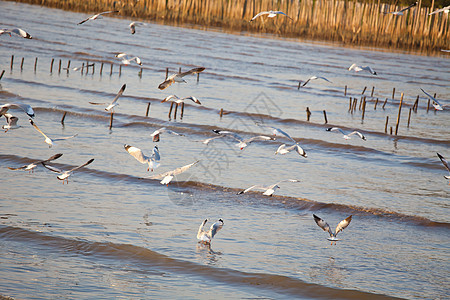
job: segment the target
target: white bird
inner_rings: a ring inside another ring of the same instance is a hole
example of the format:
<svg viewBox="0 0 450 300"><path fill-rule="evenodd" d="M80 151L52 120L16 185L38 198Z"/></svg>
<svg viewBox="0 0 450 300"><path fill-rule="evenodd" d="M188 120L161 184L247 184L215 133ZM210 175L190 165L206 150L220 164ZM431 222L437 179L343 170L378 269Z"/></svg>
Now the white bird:
<svg viewBox="0 0 450 300"><path fill-rule="evenodd" d="M5 133L9 130L20 128L22 126L17 125L18 119L18 118L8 113L4 114L5 118L6 118L7 124L2 126L2 129L5 129Z"/></svg>
<svg viewBox="0 0 450 300"><path fill-rule="evenodd" d="M145 155L144 154L141 149L125 144L124 147L126 151L138 161L143 164L148 164L148 168L147 171L151 170L152 171L158 167L159 167L160 156L158 147L156 146L154 147L152 151L152 155L149 157Z"/></svg>
<svg viewBox="0 0 450 300"><path fill-rule="evenodd" d="M32 39L32 36L24 30L19 28L15 28L13 29L0 29L0 35L5 34L9 34L11 37L11 33L13 33L20 36L24 38L31 39Z"/></svg>
<svg viewBox="0 0 450 300"><path fill-rule="evenodd" d="M131 34L135 34L136 30L135 27L138 26L145 26L146 24L147 23L137 22L131 22L129 25L131 33Z"/></svg>
<svg viewBox="0 0 450 300"><path fill-rule="evenodd" d="M197 235L197 239L198 239L200 243L210 244L212 239L217 233L223 227L224 223L222 219L219 219L218 221L211 225L210 229L208 231L204 231L203 229L208 220L206 218L201 224L198 231Z"/></svg>
<svg viewBox="0 0 450 300"><path fill-rule="evenodd" d="M107 111L109 111L114 108L114 107L119 105L117 102L120 96L122 96L123 93L126 87L126 84L123 84L123 85L119 91L118 93L113 100L105 109ZM90 104L97 105L104 105L108 103L101 103L93 102L89 102ZM112 111L114 111L113 109Z"/></svg>
<svg viewBox="0 0 450 300"><path fill-rule="evenodd" d="M94 161L94 159L90 159L89 161L79 166L67 171L62 170L57 168L53 166L47 165L43 162L42 161L42 165L48 169L56 173L60 173L61 174L57 176L58 179L63 181L63 185L65 180L68 185L68 178L72 173L73 172L87 165L88 165Z"/></svg>
<svg viewBox="0 0 450 300"><path fill-rule="evenodd" d="M163 103L169 101L174 102L178 104L182 103L186 100L190 100L197 104L201 105L201 103L196 97L192 96L181 98L175 95L170 95L161 101L161 103Z"/></svg>
<svg viewBox="0 0 450 300"><path fill-rule="evenodd" d="M361 139L366 140L366 137L364 135L357 131L354 131L349 134L346 134L341 128L335 127L329 127L331 128L327 128L326 131L338 131L342 133L343 134L343 138L347 140L352 138L349 136L357 134Z"/></svg>
<svg viewBox="0 0 450 300"><path fill-rule="evenodd" d="M450 11L450 5L445 7L444 7L440 9L434 11L428 14L430 15L442 12L448 14Z"/></svg>
<svg viewBox="0 0 450 300"><path fill-rule="evenodd" d="M447 161L441 154L437 153L437 154L441 161L444 166L449 172L450 174L450 168ZM444 177L444 178L448 179L446 180L450 180L450 176L445 176ZM450 181L449 181L449 185L450 185Z"/></svg>
<svg viewBox="0 0 450 300"><path fill-rule="evenodd" d="M151 135L153 142L159 142L160 140L160 136L162 133L166 133L175 135L180 136L184 136L184 135L168 129L166 127L162 127L162 128L155 130Z"/></svg>
<svg viewBox="0 0 450 300"><path fill-rule="evenodd" d="M68 67L63 68L63 70L69 70L76 71L80 70L84 68L88 68L93 66L95 65L93 62L92 64L88 64L85 66L83 65L78 67L70 68L66 68Z"/></svg>
<svg viewBox="0 0 450 300"><path fill-rule="evenodd" d="M418 2L416 2L403 9L399 11L393 12L384 12L384 14L389 14L387 13L392 14L398 16L403 16L403 12L405 12L405 11L410 9L418 4Z"/></svg>
<svg viewBox="0 0 450 300"><path fill-rule="evenodd" d="M55 142L58 141L70 139L76 137L78 134L73 135L73 136L57 138L58 139L52 139L48 137L45 133L43 133L33 121L33 120L29 119L31 120L29 120L32 126L45 137L45 144L46 142L49 146L49 148L50 148L55 145L56 145Z"/></svg>
<svg viewBox="0 0 450 300"><path fill-rule="evenodd" d="M115 10L117 11L107 11L99 13L95 15L89 17L83 20L76 25L79 25L91 20L95 20L102 16L102 15L112 13L118 13L119 11Z"/></svg>
<svg viewBox="0 0 450 300"><path fill-rule="evenodd" d="M0 117L8 112L9 109L14 109L19 108L23 110L30 118L34 118L35 115L33 110L31 106L26 104L18 103L6 103L8 104L0 105Z"/></svg>
<svg viewBox="0 0 450 300"><path fill-rule="evenodd" d="M136 56L132 57L125 53L119 53L114 56L120 59L122 59L121 62L121 64L125 65L129 65L132 61L135 61L138 65L142 65L143 64L140 58Z"/></svg>
<svg viewBox="0 0 450 300"><path fill-rule="evenodd" d="M327 238L331 243L331 244L335 243L336 245L336 241L340 241L336 237L338 233L344 230L350 223L352 219L352 215L341 221L337 226L334 232L331 229L327 222L326 222L322 219L314 214L313 215L314 219L318 226L329 233L330 237L331 238Z"/></svg>
<svg viewBox="0 0 450 300"><path fill-rule="evenodd" d="M260 140L261 141L270 140L274 140L276 139L268 136L264 136L260 135L261 136L255 136L247 139L243 139L242 137L237 134L233 132L221 130L211 130L214 132L219 135L219 136L207 139L203 141L204 144L208 144L211 140L218 138L226 137L230 137L238 142L237 146L242 150L254 141Z"/></svg>
<svg viewBox="0 0 450 300"><path fill-rule="evenodd" d="M162 90L166 88L175 82L181 83L182 82L186 83L186 81L182 78L185 76L191 74L196 74L201 72L206 69L204 67L200 67L198 68L194 68L188 71L177 74L173 74L168 77L166 77L168 78L157 87Z"/></svg>
<svg viewBox="0 0 450 300"><path fill-rule="evenodd" d="M303 148L302 148L297 144L299 143L295 143L295 144L288 146L285 144L280 145L275 153L275 155L278 154L284 155L294 150L300 155L306 158L307 158L307 155Z"/></svg>
<svg viewBox="0 0 450 300"><path fill-rule="evenodd" d="M279 14L287 17L292 20L294 20L283 12L281 11L274 11L270 10L272 11L263 11L254 16L249 22L251 22L257 18L263 15L267 15L268 18L272 18Z"/></svg>
<svg viewBox="0 0 450 300"><path fill-rule="evenodd" d="M27 165L22 166L17 168L8 167L8 169L13 170L22 170L29 171L29 173L30 173L34 172L34 168L36 168L38 164L47 162L52 161L57 159L63 155L62 153L58 153L60 154L56 154L45 160L36 161L31 163Z"/></svg>
<svg viewBox="0 0 450 300"><path fill-rule="evenodd" d="M426 94L430 99L431 101L432 99L432 104L435 109L435 110L439 110L442 111L444 107L449 106L447 105L441 105L436 98L431 95L425 91L421 88L422 92Z"/></svg>
<svg viewBox="0 0 450 300"><path fill-rule="evenodd" d="M359 66L356 64L352 64L348 69L349 71L354 70L355 72L366 71L367 71L374 75L378 75L377 74L370 66Z"/></svg>
<svg viewBox="0 0 450 300"><path fill-rule="evenodd" d="M251 190L255 189L264 191L263 195L270 196L272 196L276 189L280 188L279 185L280 183L285 182L300 182L299 180L293 179L289 179L285 180L282 180L276 183L269 186L255 185L252 186L244 190L237 193L238 195L243 194Z"/></svg>
<svg viewBox="0 0 450 300"><path fill-rule="evenodd" d="M443 52L450 53L450 50L442 49L440 50Z"/></svg>
<svg viewBox="0 0 450 300"><path fill-rule="evenodd" d="M331 81L324 77L318 76L313 76L311 77L302 84L304 85L301 85L303 87L310 81L312 80L321 79L326 81L332 83ZM300 85L299 83L298 89L300 88Z"/></svg>
<svg viewBox="0 0 450 300"><path fill-rule="evenodd" d="M174 170L163 173L157 175L146 177L144 178L155 179L162 179L159 183L168 185L174 177L175 176L180 174L186 171L193 166L199 162L198 160L192 163L178 168Z"/></svg>

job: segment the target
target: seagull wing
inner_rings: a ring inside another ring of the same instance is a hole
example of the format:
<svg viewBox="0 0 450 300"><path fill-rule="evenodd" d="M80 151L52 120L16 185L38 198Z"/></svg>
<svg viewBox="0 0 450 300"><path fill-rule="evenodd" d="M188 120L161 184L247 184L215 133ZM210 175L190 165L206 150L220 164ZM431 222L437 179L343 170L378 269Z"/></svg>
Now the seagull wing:
<svg viewBox="0 0 450 300"><path fill-rule="evenodd" d="M307 158L307 155L303 148L301 147L296 143L296 144L288 148L287 150L291 151L291 149L289 148L293 147L298 154L306 158Z"/></svg>
<svg viewBox="0 0 450 300"><path fill-rule="evenodd" d="M356 134L357 135L361 138L361 139L366 140L365 136L358 131L354 131L349 134L348 135L348 136Z"/></svg>
<svg viewBox="0 0 450 300"><path fill-rule="evenodd" d="M302 86L303 88L311 79L311 78L306 81L305 82Z"/></svg>
<svg viewBox="0 0 450 300"><path fill-rule="evenodd" d="M77 134L74 135L66 137L62 137L54 139L51 140L53 141L58 141L70 139L75 137L79 135Z"/></svg>
<svg viewBox="0 0 450 300"><path fill-rule="evenodd" d="M211 225L209 232L212 239L215 235L216 235L219 230L222 229L223 225L223 221L221 219Z"/></svg>
<svg viewBox="0 0 450 300"><path fill-rule="evenodd" d="M108 11L102 12L96 15L99 16L105 14L113 13L117 13L120 11L116 10L114 11Z"/></svg>
<svg viewBox="0 0 450 300"><path fill-rule="evenodd" d="M8 103L1 106L0 107L0 115L1 115L7 112L10 108L14 109L19 108L23 110L29 117L34 118L35 115L33 110L31 106L26 104L18 103Z"/></svg>
<svg viewBox="0 0 450 300"><path fill-rule="evenodd" d="M270 127L274 130L272 132L274 135L281 134L283 135L295 143L297 142L289 135L289 134L284 131L280 129L275 127Z"/></svg>
<svg viewBox="0 0 450 300"><path fill-rule="evenodd" d="M183 72L179 74L178 75L178 76L183 77L190 74L196 74L201 72L205 70L205 68L203 67L197 67L199 68L194 68L185 72Z"/></svg>
<svg viewBox="0 0 450 300"><path fill-rule="evenodd" d="M171 134L179 136L184 136L184 134L181 134L171 130L166 129L168 130L164 131L169 134Z"/></svg>
<svg viewBox="0 0 450 300"><path fill-rule="evenodd" d="M450 172L450 169L447 161L441 154L437 153L437 154L445 168Z"/></svg>
<svg viewBox="0 0 450 300"><path fill-rule="evenodd" d="M316 77L322 79L328 82L333 83L331 81L324 77L320 76L318 77Z"/></svg>
<svg viewBox="0 0 450 300"><path fill-rule="evenodd" d="M199 227L197 237L197 239L201 239L204 233L203 228L205 224L206 224L208 220L206 218L201 224Z"/></svg>
<svg viewBox="0 0 450 300"><path fill-rule="evenodd" d="M344 135L347 134L340 128L336 127L333 127L325 129L328 131L338 131Z"/></svg>
<svg viewBox="0 0 450 300"><path fill-rule="evenodd" d="M83 20L76 24L79 25L80 25L90 20L92 18L90 17L87 18Z"/></svg>
<svg viewBox="0 0 450 300"><path fill-rule="evenodd" d="M123 93L126 87L126 84L123 84L123 85L119 91L118 93L113 100L110 105L114 105L118 100L120 96L122 96Z"/></svg>
<svg viewBox="0 0 450 300"><path fill-rule="evenodd" d="M174 95L170 95L168 96L161 101L161 103L163 103L169 101L173 99L180 99L178 96Z"/></svg>
<svg viewBox="0 0 450 300"><path fill-rule="evenodd" d="M258 141L271 140L276 140L272 137L266 136L259 135L261 136L255 136L245 140L243 142L248 144L254 141Z"/></svg>
<svg viewBox="0 0 450 300"><path fill-rule="evenodd" d="M435 97L434 97L425 91L421 88L420 88L422 91L424 93L434 102L441 108L442 108L442 106Z"/></svg>
<svg viewBox="0 0 450 300"><path fill-rule="evenodd" d="M149 162L150 158L144 155L141 149L125 144L124 147L127 152L137 160L141 163L144 164Z"/></svg>
<svg viewBox="0 0 450 300"><path fill-rule="evenodd" d="M252 18L249 22L250 22L263 15L269 14L271 12L267 11L263 11L259 13Z"/></svg>
<svg viewBox="0 0 450 300"><path fill-rule="evenodd" d="M155 162L159 162L160 160L160 155L159 150L157 146L155 146L152 151L152 157L151 155L150 159Z"/></svg>
<svg viewBox="0 0 450 300"><path fill-rule="evenodd" d="M178 168L174 170L170 171L160 174L148 177L145 178L155 179L159 179L164 178L168 176L172 176L180 174L186 171L191 167L198 163L200 161L196 161L192 163Z"/></svg>
<svg viewBox="0 0 450 300"><path fill-rule="evenodd" d="M337 236L337 234L345 229L350 223L352 219L352 215L350 215L350 216L340 222L337 226L335 230L334 236Z"/></svg>
<svg viewBox="0 0 450 300"><path fill-rule="evenodd" d="M403 12L410 9L418 4L417 3L416 1L415 3L414 3L403 9L398 12Z"/></svg>
<svg viewBox="0 0 450 300"><path fill-rule="evenodd" d="M261 185L253 185L246 189L237 193L238 195L241 194L247 193L249 191L253 189L255 189L264 190L264 191L268 189L268 187L265 187Z"/></svg>
<svg viewBox="0 0 450 300"><path fill-rule="evenodd" d="M93 102L89 102L90 104L95 105L105 105L109 103L102 102L104 103Z"/></svg>
<svg viewBox="0 0 450 300"><path fill-rule="evenodd" d="M174 82L174 79L169 77L170 78L168 78L157 87L161 90L163 90L169 86Z"/></svg>
<svg viewBox="0 0 450 300"><path fill-rule="evenodd" d="M56 173L63 173L64 171L53 166L45 164L43 161L42 164L43 166L51 171L52 171Z"/></svg>
<svg viewBox="0 0 450 300"><path fill-rule="evenodd" d="M357 67L357 63L356 65L355 63L351 65L348 69L350 71Z"/></svg>
<svg viewBox="0 0 450 300"><path fill-rule="evenodd" d="M6 121L8 125L13 126L17 125L18 119L18 118L8 113L4 114L4 115L6 119Z"/></svg>
<svg viewBox="0 0 450 300"><path fill-rule="evenodd" d="M217 136L203 140L202 143L207 145L208 143L209 145L209 142L216 139L225 137L225 135L220 135L218 136Z"/></svg>
<svg viewBox="0 0 450 300"><path fill-rule="evenodd" d="M57 153L59 154L56 154L48 158L48 159L35 162L35 164L48 162L51 161L55 160L59 158L64 154L61 153Z"/></svg>
<svg viewBox="0 0 450 300"><path fill-rule="evenodd" d="M30 119L31 120L29 120L32 126L39 132L47 139L51 140L46 134L42 132L39 128L34 122L34 121Z"/></svg>
<svg viewBox="0 0 450 300"><path fill-rule="evenodd" d="M191 96L183 98L183 100L190 100L200 105L201 105L201 103L197 98L193 96Z"/></svg>
<svg viewBox="0 0 450 300"><path fill-rule="evenodd" d="M332 237L334 235L330 227L327 222L324 221L324 220L317 216L313 214L314 219L317 225L325 231L327 231L330 235Z"/></svg>
<svg viewBox="0 0 450 300"><path fill-rule="evenodd" d="M24 38L31 39L32 39L32 36L24 30L19 28L15 28L10 31Z"/></svg>
<svg viewBox="0 0 450 300"><path fill-rule="evenodd" d="M90 159L89 161L83 164L72 169L67 171L67 173L70 173L79 169L88 165L94 161L94 159Z"/></svg>

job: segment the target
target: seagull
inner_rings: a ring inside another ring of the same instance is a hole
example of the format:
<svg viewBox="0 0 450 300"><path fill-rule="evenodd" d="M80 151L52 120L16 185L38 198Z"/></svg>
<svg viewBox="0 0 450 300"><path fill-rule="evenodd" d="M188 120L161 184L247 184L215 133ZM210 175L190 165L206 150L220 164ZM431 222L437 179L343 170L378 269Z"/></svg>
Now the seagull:
<svg viewBox="0 0 450 300"><path fill-rule="evenodd" d="M177 104L184 103L185 100L190 100L197 104L201 105L201 103L196 97L192 96L181 98L175 95L170 95L161 101L161 103L169 101L177 103Z"/></svg>
<svg viewBox="0 0 450 300"><path fill-rule="evenodd" d="M2 128L3 129L5 129L5 133L9 130L20 128L22 126L17 125L18 118L8 113L5 113L4 115L6 119L7 123L7 125L3 125Z"/></svg>
<svg viewBox="0 0 450 300"><path fill-rule="evenodd" d="M123 85L119 91L118 93L113 100L105 109L106 111L110 111L112 108L112 112L114 112L113 108L119 105L117 102L120 96L122 96L123 93L126 87L126 84L123 84ZM93 102L89 102L90 104L97 105L104 105L108 103L101 103Z"/></svg>
<svg viewBox="0 0 450 300"><path fill-rule="evenodd" d="M196 161L192 163L178 168L174 170L163 173L156 175L148 177L144 177L146 178L153 179L163 179L159 182L162 184L166 184L168 187L168 185L174 177L176 175L178 175L186 171L193 166L199 162L199 160Z"/></svg>
<svg viewBox="0 0 450 300"><path fill-rule="evenodd" d="M328 232L330 236L330 238L326 238L331 242L331 244L335 243L336 245L336 241L340 241L336 237L339 232L344 230L350 223L352 219L352 215L341 221L337 226L334 233L333 231L332 233L330 226L324 220L317 216L313 214L314 219L318 226L322 228L323 230Z"/></svg>
<svg viewBox="0 0 450 300"><path fill-rule="evenodd" d="M33 127L45 137L45 144L46 142L49 146L50 149L54 144L55 146L55 142L58 141L70 139L75 137L79 134L72 135L74 136L65 137L54 139L49 138L45 133L43 133L33 121L32 119L29 119L30 122Z"/></svg>
<svg viewBox="0 0 450 300"><path fill-rule="evenodd" d="M276 139L268 136L264 136L260 135L261 136L255 136L251 138L245 139L233 132L220 130L211 130L214 132L219 135L219 136L207 139L203 141L204 144L208 144L211 140L228 136L239 142L239 143L235 145L237 146L242 150L254 141L259 140L274 140Z"/></svg>
<svg viewBox="0 0 450 300"><path fill-rule="evenodd" d="M219 219L218 221L211 225L209 231L204 231L203 229L208 220L206 218L201 224L198 231L197 238L198 239L200 243L209 244L218 231L223 228L224 223L222 219Z"/></svg>
<svg viewBox="0 0 450 300"><path fill-rule="evenodd" d="M293 179L289 179L285 180L282 180L274 184L269 186L255 185L252 186L244 190L237 193L237 195L243 194L253 189L264 190L264 191L263 195L270 196L272 196L276 189L280 188L279 185L280 183L285 182L299 182L299 180Z"/></svg>
<svg viewBox="0 0 450 300"><path fill-rule="evenodd" d="M194 68L188 71L177 74L173 74L168 77L166 77L168 78L157 87L161 90L162 90L166 88L175 82L181 83L182 82L186 83L186 81L182 78L185 76L190 74L194 74L202 72L202 71L206 69L204 67L200 67L198 68Z"/></svg>
<svg viewBox="0 0 450 300"><path fill-rule="evenodd" d="M159 167L160 156L158 147L156 146L154 147L152 151L152 155L149 157L143 154L142 150L138 148L125 144L124 146L125 150L137 160L141 163L143 164L147 163L148 167L147 171L151 170L152 171L158 167Z"/></svg>
<svg viewBox="0 0 450 300"><path fill-rule="evenodd" d="M36 168L38 164L47 162L52 161L57 159L63 155L62 153L58 153L45 160L36 161L24 166L16 168L8 167L8 169L13 170L20 170L24 169L25 171L29 171L29 173L33 173L34 172L34 168Z"/></svg>
<svg viewBox="0 0 450 300"><path fill-rule="evenodd" d="M20 36L24 38L31 39L32 39L32 36L28 33L22 29L18 28L13 28L15 29L0 29L0 35L5 34L9 34L11 37L11 33L13 33Z"/></svg>
<svg viewBox="0 0 450 300"><path fill-rule="evenodd" d="M45 162L42 162L42 165L48 169L56 173L60 173L61 174L57 176L58 179L63 181L63 185L65 180L68 185L68 178L71 174L73 172L87 165L88 165L94 161L94 159L90 159L89 161L79 166L67 171L61 170L53 166L47 165L46 166Z"/></svg>
<svg viewBox="0 0 450 300"><path fill-rule="evenodd" d="M341 128L335 127L329 127L331 128L327 128L326 131L338 131L342 133L343 134L343 138L347 140L350 139L351 139L350 136L356 134L361 138L361 139L366 140L365 136L359 132L358 131L354 131L349 134L346 134Z"/></svg>
<svg viewBox="0 0 450 300"><path fill-rule="evenodd" d="M447 6L437 10L430 13L428 14L430 15L438 13L443 12L448 14L450 10L450 5L448 6Z"/></svg>
<svg viewBox="0 0 450 300"><path fill-rule="evenodd" d="M283 155L288 153L294 150L300 155L306 158L307 158L307 154L306 153L298 144L299 143L295 143L295 144L288 146L285 144L280 145L275 153L275 155L279 153L279 154Z"/></svg>
<svg viewBox="0 0 450 300"><path fill-rule="evenodd" d="M364 70L369 72L373 75L377 75L377 73L369 66L357 66L356 64L352 64L348 69L349 71L354 70L356 71L354 72L359 72Z"/></svg>
<svg viewBox="0 0 450 300"><path fill-rule="evenodd" d="M88 64L85 66L76 67L72 68L68 68L66 67L62 69L64 70L69 70L76 71L80 70L84 68L88 68L93 66L95 65L93 62L92 64Z"/></svg>
<svg viewBox="0 0 450 300"><path fill-rule="evenodd" d="M281 11L262 11L253 17L249 22L251 22L257 18L263 15L267 15L268 18L272 18L279 14L283 15L287 17L292 20L294 20L283 12Z"/></svg>
<svg viewBox="0 0 450 300"><path fill-rule="evenodd" d="M328 82L332 83L331 81L324 77L318 76L314 76L310 77L303 85L301 85L303 88L309 81L318 79L322 79ZM298 89L300 88L300 84L298 87Z"/></svg>
<svg viewBox="0 0 450 300"><path fill-rule="evenodd" d="M155 130L151 135L153 142L159 142L160 138L160 134L165 133L171 134L179 136L184 136L184 135L168 129L166 127L162 127L162 128Z"/></svg>
<svg viewBox="0 0 450 300"><path fill-rule="evenodd" d="M447 161L441 154L437 153L437 154L441 161L444 166L449 172L450 174L450 168ZM446 180L450 180L450 176L445 176L444 177L444 178L448 179ZM450 185L450 181L449 181L449 185Z"/></svg>
<svg viewBox="0 0 450 300"><path fill-rule="evenodd" d="M131 33L131 34L135 34L136 30L135 29L136 26L145 26L146 24L147 23L137 22L131 22L128 26L130 27Z"/></svg>
<svg viewBox="0 0 450 300"><path fill-rule="evenodd" d="M425 92L421 87L422 92L426 94L432 101L432 104L435 109L435 110L439 110L441 111L444 109L442 108L448 105L442 105L438 102L436 98L432 96L429 93Z"/></svg>
<svg viewBox="0 0 450 300"><path fill-rule="evenodd" d="M0 105L0 117L8 112L9 109L13 109L18 108L22 109L30 118L34 118L35 115L33 110L31 106L26 104L18 103L6 103L8 104Z"/></svg>
<svg viewBox="0 0 450 300"><path fill-rule="evenodd" d="M388 14L388 13L398 16L403 16L403 12L410 9L418 4L418 2L416 2L403 9L399 11L393 12L384 12L384 14Z"/></svg>
<svg viewBox="0 0 450 300"><path fill-rule="evenodd" d="M102 12L87 18L77 24L78 25L79 25L91 20L95 20L105 14L114 13L118 13L119 11L115 10L117 11L108 11Z"/></svg>
<svg viewBox="0 0 450 300"><path fill-rule="evenodd" d="M140 58L136 56L132 57L129 57L128 54L124 53L119 53L114 56L123 60L120 62L124 65L128 65L133 61L135 61L138 65L142 65L142 62Z"/></svg>

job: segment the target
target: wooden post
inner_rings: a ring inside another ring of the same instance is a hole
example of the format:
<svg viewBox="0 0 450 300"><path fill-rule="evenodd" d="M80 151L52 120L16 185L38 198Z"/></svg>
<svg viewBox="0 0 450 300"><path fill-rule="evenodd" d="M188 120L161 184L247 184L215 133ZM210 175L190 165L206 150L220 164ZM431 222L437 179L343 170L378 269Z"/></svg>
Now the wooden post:
<svg viewBox="0 0 450 300"><path fill-rule="evenodd" d="M122 65L119 65L119 76L120 78L121 74Z"/></svg>
<svg viewBox="0 0 450 300"><path fill-rule="evenodd" d="M1 80L5 72L5 71L4 69L1 73L0 77L0 81Z"/></svg>
<svg viewBox="0 0 450 300"><path fill-rule="evenodd" d="M92 66L92 76L95 72L95 63L93 63Z"/></svg>
<svg viewBox="0 0 450 300"><path fill-rule="evenodd" d="M21 67L20 65L21 72L23 70L24 58L22 58L21 63Z"/></svg>
<svg viewBox="0 0 450 300"><path fill-rule="evenodd" d="M349 97L349 107L348 112L350 112L352 108L352 99L353 98Z"/></svg>
<svg viewBox="0 0 450 300"><path fill-rule="evenodd" d="M394 101L395 91L395 87L393 89L392 98Z"/></svg>
<svg viewBox="0 0 450 300"><path fill-rule="evenodd" d="M87 76L89 71L89 65L90 67L89 62L90 61L86 61L86 71L85 75Z"/></svg>
<svg viewBox="0 0 450 300"><path fill-rule="evenodd" d="M374 109L375 111L379 100L378 98L377 98L374 105Z"/></svg>
<svg viewBox="0 0 450 300"><path fill-rule="evenodd" d="M169 68L166 68L165 77L165 81L168 77Z"/></svg>
<svg viewBox="0 0 450 300"><path fill-rule="evenodd" d="M139 72L138 73L139 78L142 78L143 68L140 68Z"/></svg>
<svg viewBox="0 0 450 300"><path fill-rule="evenodd" d="M301 86L302 81L300 80L298 84L298 88L297 89L299 90Z"/></svg>
<svg viewBox="0 0 450 300"><path fill-rule="evenodd" d="M174 103L175 102L171 102L171 105L169 110L169 114L168 115L169 119L171 119L171 115Z"/></svg>
<svg viewBox="0 0 450 300"><path fill-rule="evenodd" d="M361 97L359 104L359 106L358 110L361 110L362 105L364 97Z"/></svg>
<svg viewBox="0 0 450 300"><path fill-rule="evenodd" d="M199 80L200 73L197 73L197 82L198 84Z"/></svg>
<svg viewBox="0 0 450 300"><path fill-rule="evenodd" d="M311 113L308 106L306 109L307 117L307 121L311 121L310 120Z"/></svg>
<svg viewBox="0 0 450 300"><path fill-rule="evenodd" d="M407 128L409 128L411 115L412 108L410 108L409 111L408 120L407 124Z"/></svg>
<svg viewBox="0 0 450 300"><path fill-rule="evenodd" d="M54 61L54 58L52 58L50 69L50 73L52 73Z"/></svg>
<svg viewBox="0 0 450 300"><path fill-rule="evenodd" d="M430 104L430 99L428 99L427 108L427 114L429 112Z"/></svg>
<svg viewBox="0 0 450 300"><path fill-rule="evenodd" d="M401 97L399 105L399 109L397 119L395 131L395 135L399 134L398 133L398 129L400 120L401 112L403 97L403 95L405 94L401 93Z"/></svg>
<svg viewBox="0 0 450 300"><path fill-rule="evenodd" d="M14 55L11 56L10 70L12 71L13 69Z"/></svg>
<svg viewBox="0 0 450 300"><path fill-rule="evenodd" d="M67 75L69 72L69 70L71 62L69 59L67 66Z"/></svg>
<svg viewBox="0 0 450 300"><path fill-rule="evenodd" d="M393 133L393 127L391 125L390 130L390 135L394 134Z"/></svg>
<svg viewBox="0 0 450 300"><path fill-rule="evenodd" d="M146 112L146 116L147 118L150 110L151 102L149 102L147 106Z"/></svg>
<svg viewBox="0 0 450 300"><path fill-rule="evenodd" d="M387 102L388 98L386 98L382 107L384 111L385 106Z"/></svg>
<svg viewBox="0 0 450 300"><path fill-rule="evenodd" d="M327 118L326 112L324 109L323 111L325 123L326 125L328 123Z"/></svg>
<svg viewBox="0 0 450 300"><path fill-rule="evenodd" d="M353 111L352 109L353 112L356 111L356 108L358 100L357 98L353 98Z"/></svg>
<svg viewBox="0 0 450 300"><path fill-rule="evenodd" d="M365 114L366 100L365 96L363 100L362 111L363 109L362 116L362 120L364 120Z"/></svg>
<svg viewBox="0 0 450 300"><path fill-rule="evenodd" d="M37 65L38 59L36 56L34 66L34 71L35 73L37 69Z"/></svg>
<svg viewBox="0 0 450 300"><path fill-rule="evenodd" d="M221 108L219 114L220 118L222 118L223 114L223 108Z"/></svg>
<svg viewBox="0 0 450 300"><path fill-rule="evenodd" d="M110 115L110 120L109 129L111 130L113 126L113 117L114 113L112 111Z"/></svg>
<svg viewBox="0 0 450 300"><path fill-rule="evenodd" d="M345 85L344 97L345 96L347 95L347 85Z"/></svg>
<svg viewBox="0 0 450 300"><path fill-rule="evenodd" d="M182 102L181 105L181 113L180 118L183 119L184 111L184 102Z"/></svg>
<svg viewBox="0 0 450 300"><path fill-rule="evenodd" d="M414 104L413 107L414 112L417 113L418 106L419 96L420 95L418 95Z"/></svg>
<svg viewBox="0 0 450 300"><path fill-rule="evenodd" d="M367 88L367 86L365 86L362 92L362 94L363 96Z"/></svg>
<svg viewBox="0 0 450 300"><path fill-rule="evenodd" d="M111 62L110 72L110 76L112 76L113 69L113 65Z"/></svg>
<svg viewBox="0 0 450 300"><path fill-rule="evenodd" d="M181 71L181 67L179 67L179 70L178 72L180 75Z"/></svg>
<svg viewBox="0 0 450 300"><path fill-rule="evenodd" d="M82 65L81 71L81 75L83 75L84 69L84 62Z"/></svg>
<svg viewBox="0 0 450 300"><path fill-rule="evenodd" d="M102 73L104 64L102 61L100 69L100 76L102 76Z"/></svg>
<svg viewBox="0 0 450 300"><path fill-rule="evenodd" d="M64 127L64 122L67 112L64 112L64 113L61 120L61 123Z"/></svg>
<svg viewBox="0 0 450 300"><path fill-rule="evenodd" d="M385 129L385 133L387 133L388 122L389 120L389 116L386 116Z"/></svg>
<svg viewBox="0 0 450 300"><path fill-rule="evenodd" d="M373 97L375 87L373 85L371 93L371 97Z"/></svg>

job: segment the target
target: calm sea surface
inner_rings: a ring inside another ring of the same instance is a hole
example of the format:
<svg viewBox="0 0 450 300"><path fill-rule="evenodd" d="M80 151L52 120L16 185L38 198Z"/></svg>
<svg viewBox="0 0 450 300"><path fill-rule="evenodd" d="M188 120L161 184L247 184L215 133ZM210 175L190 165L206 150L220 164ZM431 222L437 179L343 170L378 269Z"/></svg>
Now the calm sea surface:
<svg viewBox="0 0 450 300"><path fill-rule="evenodd" d="M450 110L427 112L427 100L420 87L450 106L450 56L446 52L433 57L371 49L352 49L332 45L173 27L149 23L131 36L128 25L132 20L107 17L76 26L89 15L7 2L0 2L0 20L2 28L22 27L34 37L30 40L0 35L0 70L6 70L0 82L0 103L21 102L31 105L36 112L35 122L49 137L79 135L49 148L21 110L11 110L23 128L0 133L0 294L21 299L80 298L88 299L197 298L306 298L372 298L445 299L450 293L448 271L450 267L450 186L443 176L448 174L435 152L450 158ZM200 141L214 136L213 129L233 130L246 138L261 134L272 135L270 130L255 123L277 127L289 133L308 154L306 159L295 153L275 155L278 146L290 140L278 135L275 141L255 142L241 151L231 139L217 139L205 145ZM155 180L141 178L153 174L124 150L124 143L140 148L148 155L157 143L161 156L161 166L152 173L158 174L200 160L198 164L166 186ZM64 155L52 164L66 170L94 158L94 163L74 173L64 186L53 173L39 165L33 173L8 170L59 153ZM210 249L196 243L197 228L206 218L213 222L221 217L226 224L214 239ZM351 214L354 218L333 246L325 239L329 236L316 225L311 214L318 214L333 227ZM186 103L183 118L168 118L169 104L160 101L171 94L197 97L203 104ZM197 81L196 75L185 76L186 83L173 85L162 91L156 87L164 80L166 67L173 73L201 66L206 68ZM283 182L273 197L264 196L258 191L235 195L239 191L256 184L269 185L285 179L299 179L298 183ZM109 130L109 113L88 101L110 103L123 84L128 85L115 110L113 128ZM120 74L116 52L139 56L144 66L122 66ZM346 141L341 134L324 130L335 125L349 132L357 128L368 138L364 141L356 136ZM95 64L95 72L59 71L59 60L63 66L79 67L88 61ZM162 134L160 142L153 144L150 134L163 125L185 136ZM397 136L384 133L386 117L395 132L401 92L404 96ZM346 70L353 63L371 66L379 75ZM298 82L314 75L326 77L330 82L315 79L298 91ZM364 119L358 103L365 86L366 105ZM349 97L359 99L355 113L349 113ZM407 115L419 94L418 110L411 113L409 128ZM309 123L306 119L306 107L312 112ZM324 124L323 110L327 113L328 124ZM150 102L149 118L144 116ZM64 127L60 121L66 111Z"/></svg>

